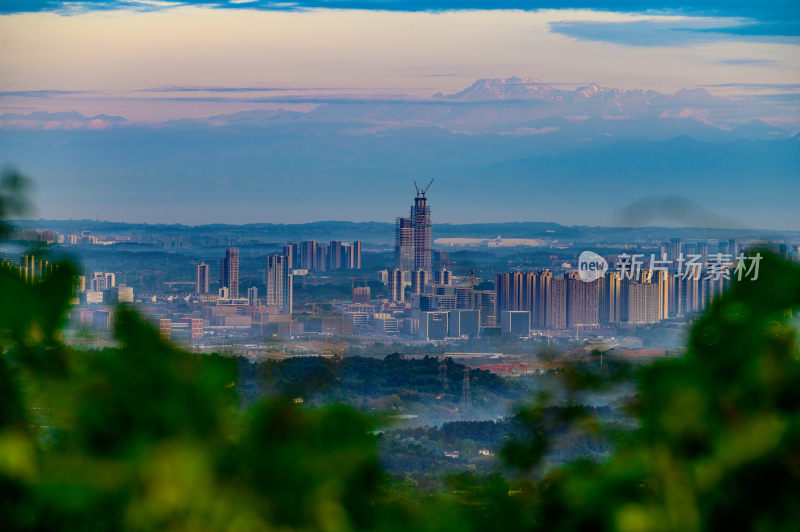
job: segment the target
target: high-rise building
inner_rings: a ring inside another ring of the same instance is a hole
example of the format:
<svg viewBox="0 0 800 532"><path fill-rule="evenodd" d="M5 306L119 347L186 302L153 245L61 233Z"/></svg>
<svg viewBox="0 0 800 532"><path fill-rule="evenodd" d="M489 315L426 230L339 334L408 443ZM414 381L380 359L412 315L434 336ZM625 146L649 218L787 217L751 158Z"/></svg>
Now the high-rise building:
<svg viewBox="0 0 800 532"><path fill-rule="evenodd" d="M229 298L235 299L239 297L239 249L236 247L230 247L226 249L225 258L221 260L220 273L220 286L228 289Z"/></svg>
<svg viewBox="0 0 800 532"><path fill-rule="evenodd" d="M682 246L682 240L679 238L672 238L670 241L668 250L667 259L673 262L677 261L683 251Z"/></svg>
<svg viewBox="0 0 800 532"><path fill-rule="evenodd" d="M532 300L532 305L534 308L532 315L532 328L544 329L548 327L548 307L552 293L552 284L553 276L550 270L539 271L536 277L536 290Z"/></svg>
<svg viewBox="0 0 800 532"><path fill-rule="evenodd" d="M728 242L728 250L729 252L734 258L738 256L741 251L742 251L738 243L735 239L729 239Z"/></svg>
<svg viewBox="0 0 800 532"><path fill-rule="evenodd" d="M428 283L428 274L425 270L419 269L411 272L411 294L423 294L425 287Z"/></svg>
<svg viewBox="0 0 800 532"><path fill-rule="evenodd" d="M432 248L431 217L431 211L428 205L424 190L418 190L411 211L411 219L413 227L414 266L408 270L425 269L423 270L431 272Z"/></svg>
<svg viewBox="0 0 800 532"><path fill-rule="evenodd" d="M297 242L288 242L283 248L283 256L286 256L288 260L288 267L290 270L298 266L300 262L298 258L298 252L299 250Z"/></svg>
<svg viewBox="0 0 800 532"><path fill-rule="evenodd" d="M580 279L577 272L566 275L568 293L567 310L567 325L569 328L582 327L589 327L599 325L599 300L601 279L597 279L590 282L586 282Z"/></svg>
<svg viewBox="0 0 800 532"><path fill-rule="evenodd" d="M658 283L644 282L626 279L621 282L621 321L632 324L649 324L659 322L660 302L660 292Z"/></svg>
<svg viewBox="0 0 800 532"><path fill-rule="evenodd" d="M287 256L275 255L269 255L267 259L266 282L266 292L265 305L277 308L278 311L285 314L291 314L293 309L293 291L291 271L289 267L289 259Z"/></svg>
<svg viewBox="0 0 800 532"><path fill-rule="evenodd" d="M536 303L538 282L538 274L531 272L513 272L505 274L496 274L496 315L500 316L503 311L527 311L531 313L532 321L536 322L537 307Z"/></svg>
<svg viewBox="0 0 800 532"><path fill-rule="evenodd" d="M196 266L196 294L201 295L209 293L210 266L202 262Z"/></svg>
<svg viewBox="0 0 800 532"><path fill-rule="evenodd" d="M452 285L452 272L445 268L440 269L442 270L436 270L434 273L434 284L443 285Z"/></svg>
<svg viewBox="0 0 800 532"><path fill-rule="evenodd" d="M599 304L599 318L601 323L615 323L620 321L620 276L618 272L613 271L607 273L603 278L599 279L600 283Z"/></svg>
<svg viewBox="0 0 800 532"><path fill-rule="evenodd" d="M253 307L258 306L258 287L250 287L247 291L248 306Z"/></svg>
<svg viewBox="0 0 800 532"><path fill-rule="evenodd" d="M317 250L316 269L319 271L326 271L328 264L328 246L322 245L317 246Z"/></svg>
<svg viewBox="0 0 800 532"><path fill-rule="evenodd" d="M300 268L312 271L317 269L317 263L316 263L318 255L317 248L317 240L312 240L310 241L305 241L301 242L300 251Z"/></svg>
<svg viewBox="0 0 800 532"><path fill-rule="evenodd" d="M350 269L350 265L344 262L344 245L345 246L350 247L346 243L343 245L342 241L332 240L328 247L328 252L329 270L337 270L344 267Z"/></svg>
<svg viewBox="0 0 800 532"><path fill-rule="evenodd" d="M360 270L362 263L361 258L362 242L361 240L357 240L352 243L351 250L351 255L350 259L348 263L350 269Z"/></svg>
<svg viewBox="0 0 800 532"><path fill-rule="evenodd" d="M474 291L475 301L474 308L480 311L480 325L483 327L490 327L495 326L497 321L495 312L496 300L496 295L495 291L488 290L484 291Z"/></svg>
<svg viewBox="0 0 800 532"><path fill-rule="evenodd" d="M377 280L385 285L388 284L388 279L389 271L387 270L379 270L377 273Z"/></svg>
<svg viewBox="0 0 800 532"><path fill-rule="evenodd" d="M702 304L701 299L701 294L700 275L689 275L678 279L676 283L679 295L679 311L681 315L691 314L700 310Z"/></svg>
<svg viewBox="0 0 800 532"><path fill-rule="evenodd" d="M104 272L94 272L94 273L90 282L90 289L93 291L101 292L115 287L116 283L116 278L114 273Z"/></svg>
<svg viewBox="0 0 800 532"><path fill-rule="evenodd" d="M701 258L701 262L705 264L708 260L709 251L707 242L697 242L697 253Z"/></svg>
<svg viewBox="0 0 800 532"><path fill-rule="evenodd" d="M496 293L497 315L499 316L504 311L519 311L530 310L524 307L523 298L523 287L526 274L519 272L512 272L504 274L497 274L495 283Z"/></svg>
<svg viewBox="0 0 800 532"><path fill-rule="evenodd" d="M354 246L348 243L342 243L341 256L341 267L345 269L352 270L354 262L353 251Z"/></svg>
<svg viewBox="0 0 800 532"><path fill-rule="evenodd" d="M495 275L495 291L496 295L495 302L496 304L495 315L500 315L503 311L514 310L513 305L511 302L512 298L511 277L510 273L502 274L499 273Z"/></svg>
<svg viewBox="0 0 800 532"><path fill-rule="evenodd" d="M568 286L567 279L560 276L550 278L550 288L546 295L544 328L551 329L567 329L567 298Z"/></svg>
<svg viewBox="0 0 800 532"><path fill-rule="evenodd" d="M400 269L395 269L389 272L387 285L389 294L389 300L392 302L405 302L404 292L403 273Z"/></svg>
<svg viewBox="0 0 800 532"><path fill-rule="evenodd" d="M474 309L476 304L474 290L470 287L455 287L456 304L456 308L461 309Z"/></svg>
<svg viewBox="0 0 800 532"><path fill-rule="evenodd" d="M659 321L669 318L673 312L670 308L670 296L674 282L674 276L663 270L655 271L655 277L650 280L658 286L659 296L658 302L659 306L658 317Z"/></svg>
<svg viewBox="0 0 800 532"><path fill-rule="evenodd" d="M412 271L416 269L414 266L414 250L413 227L412 218L397 218L396 222L395 237L395 267L403 271Z"/></svg>

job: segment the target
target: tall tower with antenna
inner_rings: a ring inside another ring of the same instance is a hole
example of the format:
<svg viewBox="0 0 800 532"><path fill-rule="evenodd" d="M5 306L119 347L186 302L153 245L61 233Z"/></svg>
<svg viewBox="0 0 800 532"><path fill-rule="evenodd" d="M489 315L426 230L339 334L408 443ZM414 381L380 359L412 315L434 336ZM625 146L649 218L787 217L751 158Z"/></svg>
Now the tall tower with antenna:
<svg viewBox="0 0 800 532"><path fill-rule="evenodd" d="M469 366L465 364L462 385L462 393L460 402L459 407L460 412L466 412L472 409L472 401L470 387L470 370Z"/></svg>
<svg viewBox="0 0 800 532"><path fill-rule="evenodd" d="M422 269L430 274L431 270L432 250L431 223L431 213L430 208L427 204L426 194L434 180L432 179L424 188L420 188L414 180L416 195L414 204L411 208L410 218L413 230L414 265L414 270Z"/></svg>

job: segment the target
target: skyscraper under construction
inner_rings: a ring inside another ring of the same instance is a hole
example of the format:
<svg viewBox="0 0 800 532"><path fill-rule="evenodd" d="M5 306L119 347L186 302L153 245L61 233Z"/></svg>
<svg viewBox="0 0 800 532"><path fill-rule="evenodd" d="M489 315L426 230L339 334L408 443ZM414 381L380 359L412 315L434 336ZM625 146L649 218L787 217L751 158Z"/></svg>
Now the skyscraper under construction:
<svg viewBox="0 0 800 532"><path fill-rule="evenodd" d="M415 181L416 196L408 218L397 218L395 244L395 251L396 267L402 271L413 271L421 269L431 274L431 266L432 241L431 232L431 213L430 208L427 204L426 193L433 180L423 189L417 186Z"/></svg>

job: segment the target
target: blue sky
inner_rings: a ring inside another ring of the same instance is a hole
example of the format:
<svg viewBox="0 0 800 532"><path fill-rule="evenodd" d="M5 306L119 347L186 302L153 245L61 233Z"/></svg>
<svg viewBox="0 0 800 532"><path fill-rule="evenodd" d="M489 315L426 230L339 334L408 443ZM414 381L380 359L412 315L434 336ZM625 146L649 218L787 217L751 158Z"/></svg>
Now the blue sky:
<svg viewBox="0 0 800 532"><path fill-rule="evenodd" d="M79 111L87 115L114 114L134 120L193 118L248 109L258 104L290 105L297 110L309 110L313 105L351 99L426 100L436 92L454 92L483 77L531 76L556 85L576 87L588 83L671 92L683 88L707 87L716 94L790 99L799 91L787 87L800 81L800 43L797 2L713 2L697 3L617 2L487 2L319 1L315 2L171 1L148 0L59 2L35 0L0 4L0 31L4 36L4 50L0 57L0 112ZM759 83L758 89L744 84Z"/></svg>
<svg viewBox="0 0 800 532"><path fill-rule="evenodd" d="M346 9L408 12L462 10L508 10L575 9L635 13L653 13L699 17L712 17L730 21L702 31L759 37L795 37L800 35L800 3L789 0L749 1L661 2L569 0L565 1L545 0L524 1L516 0L494 0L490 1L448 0L413 2L402 0L328 0L306 1L232 0L90 0L73 1L51 0L9 0L0 5L0 13L53 12L73 14L89 11L128 10L150 11L172 9L183 6L197 6L218 9L225 9L297 11L312 9ZM689 24L675 29L698 31ZM641 44L645 40L638 38L627 42ZM595 37L599 34L588 27L588 32ZM604 34L612 33L615 28L609 28Z"/></svg>
<svg viewBox="0 0 800 532"><path fill-rule="evenodd" d="M432 149L418 164L433 167L441 157L442 180L459 175L459 157L482 156L468 163L474 176L484 175L486 165L588 146L600 153L615 141L665 141L684 134L702 143L791 137L800 131L800 4L796 2L674 2L362 1L277 2L149 0L60 2L28 0L0 2L0 132L10 145L1 159L31 170L42 184L42 216L79 216L91 210L102 216L198 222L197 213L214 213L214 221L300 221L341 217L325 197L309 197L305 208L285 210L291 197L316 179L325 181L328 196L360 173L397 177L399 165L411 176L417 151ZM492 92L461 101L434 96L458 93L482 78L500 80L513 76L528 78L530 90L559 91L559 100L515 99L513 91L492 103ZM749 199L762 198L747 224L778 227L794 206L775 207L747 187L744 173L738 191L719 205L702 205L733 218ZM512 211L501 206L481 214L483 220L526 219L523 202ZM204 194L183 196L189 167L206 181ZM358 213L376 220L388 211L361 198ZM252 203L261 190L283 190L281 203ZM158 177L151 187L127 188L126 181L144 173ZM451 202L450 220L470 209L467 193ZM793 163L788 155L771 189L783 187ZM549 209L539 212L550 219L565 211L553 190ZM200 135L208 153L194 154L190 139ZM247 180L240 198L230 184L238 174ZM753 172L765 172L755 155L746 163ZM582 204L584 222L602 215ZM118 174L113 190L99 185L111 174ZM624 169L632 180L649 163ZM171 152L154 150L153 138L161 138ZM285 182L288 173L303 184L297 191ZM551 168L554 183L569 164ZM579 221L577 212L566 212L561 222ZM89 172L80 169L101 159L104 163ZM158 184L169 182L169 193L160 195ZM330 131L324 142L314 136L318 130ZM213 169L233 175L223 183ZM486 145L475 144L474 135L486 135ZM128 142L136 158L119 151ZM389 210L403 212L407 198ZM272 144L252 143L251 134ZM273 133L291 128L285 139Z"/></svg>

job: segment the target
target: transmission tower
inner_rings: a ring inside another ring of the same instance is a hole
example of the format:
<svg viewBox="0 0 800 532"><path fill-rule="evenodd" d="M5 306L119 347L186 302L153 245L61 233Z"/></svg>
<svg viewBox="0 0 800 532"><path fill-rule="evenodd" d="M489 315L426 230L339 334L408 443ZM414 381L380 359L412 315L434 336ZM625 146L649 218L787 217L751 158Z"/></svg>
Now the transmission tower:
<svg viewBox="0 0 800 532"><path fill-rule="evenodd" d="M470 375L469 377L470 370L469 366L465 364L464 369L464 374L462 384L462 394L459 406L459 410L462 412L466 412L472 408L472 401L470 387Z"/></svg>
<svg viewBox="0 0 800 532"><path fill-rule="evenodd" d="M447 375L447 363L446 359L442 358L439 364L439 379L441 380L443 387L443 392L448 394L449 390L449 381Z"/></svg>

